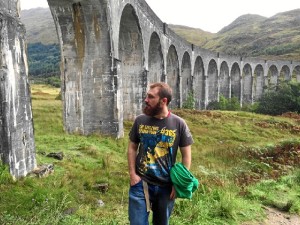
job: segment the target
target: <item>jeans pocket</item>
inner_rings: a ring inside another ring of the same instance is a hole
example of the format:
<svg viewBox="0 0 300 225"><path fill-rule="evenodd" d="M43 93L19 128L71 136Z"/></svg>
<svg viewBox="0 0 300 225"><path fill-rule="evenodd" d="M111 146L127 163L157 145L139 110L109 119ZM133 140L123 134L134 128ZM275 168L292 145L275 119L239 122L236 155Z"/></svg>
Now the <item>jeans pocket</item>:
<svg viewBox="0 0 300 225"><path fill-rule="evenodd" d="M129 193L129 197L132 198L144 198L144 194L142 180L136 184L132 186L130 186Z"/></svg>
<svg viewBox="0 0 300 225"><path fill-rule="evenodd" d="M142 180L139 181L139 182L129 187L133 188L131 187L137 187L142 186Z"/></svg>

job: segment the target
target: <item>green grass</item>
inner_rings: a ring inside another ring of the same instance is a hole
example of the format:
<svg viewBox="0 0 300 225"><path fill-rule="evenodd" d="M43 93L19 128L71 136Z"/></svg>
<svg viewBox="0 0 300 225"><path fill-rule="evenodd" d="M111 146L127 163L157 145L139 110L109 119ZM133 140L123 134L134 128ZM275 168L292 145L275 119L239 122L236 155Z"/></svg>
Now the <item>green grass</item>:
<svg viewBox="0 0 300 225"><path fill-rule="evenodd" d="M299 203L300 197L300 170L296 170L294 174L282 177L276 181L274 180L266 180L255 185L248 187L248 197L262 202L265 205L273 207L278 209L281 211L285 211L300 214L300 201Z"/></svg>
<svg viewBox="0 0 300 225"><path fill-rule="evenodd" d="M299 165L296 154L300 145L299 133L295 132L299 126L299 120L290 118L266 116L243 112L199 111L187 110L174 110L175 113L185 118L191 130L195 142L192 148L192 163L191 170L200 182L199 188L193 195L191 200L177 200L171 220L171 225L187 224L239 224L243 221L256 220L262 219L265 214L261 206L266 205L283 209L292 213L299 213L300 203L299 193L300 173L296 169ZM59 90L45 85L32 85L32 100L37 161L39 165L46 164L54 164L54 172L45 178L38 178L31 175L14 182L9 175L6 166L0 165L0 224L101 224L106 225L120 224L129 224L127 214L129 179L127 169L127 137L132 121L124 121L125 137L118 140L107 136L95 135L83 136L76 134L68 134L64 132L62 121L62 102L55 99L59 94ZM45 156L53 152L63 152L65 158L61 161ZM108 191L101 191L94 186L98 184L108 184ZM278 163L269 159L272 154L280 157ZM286 196L279 199L275 196Z"/></svg>

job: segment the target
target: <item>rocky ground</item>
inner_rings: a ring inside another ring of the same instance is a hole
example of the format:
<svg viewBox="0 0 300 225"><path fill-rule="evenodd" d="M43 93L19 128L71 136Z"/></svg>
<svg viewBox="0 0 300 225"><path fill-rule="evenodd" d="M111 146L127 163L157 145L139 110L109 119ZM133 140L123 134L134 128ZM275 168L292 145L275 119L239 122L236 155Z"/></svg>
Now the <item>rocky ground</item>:
<svg viewBox="0 0 300 225"><path fill-rule="evenodd" d="M246 222L240 225L300 225L300 216L296 215L291 215L287 213L278 211L278 210L271 208L265 207L266 211L267 217L264 221L260 222Z"/></svg>

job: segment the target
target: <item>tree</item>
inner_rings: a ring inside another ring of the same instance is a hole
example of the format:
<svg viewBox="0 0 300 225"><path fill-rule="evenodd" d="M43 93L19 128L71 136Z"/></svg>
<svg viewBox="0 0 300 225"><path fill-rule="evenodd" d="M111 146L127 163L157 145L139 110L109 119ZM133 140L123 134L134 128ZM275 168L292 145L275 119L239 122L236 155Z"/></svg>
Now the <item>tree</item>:
<svg viewBox="0 0 300 225"><path fill-rule="evenodd" d="M273 90L267 90L263 95L259 102L258 106L256 110L257 113L272 115L280 115L286 112L295 112L299 113L300 111L300 83L290 82L282 82L277 86L276 90L272 89Z"/></svg>

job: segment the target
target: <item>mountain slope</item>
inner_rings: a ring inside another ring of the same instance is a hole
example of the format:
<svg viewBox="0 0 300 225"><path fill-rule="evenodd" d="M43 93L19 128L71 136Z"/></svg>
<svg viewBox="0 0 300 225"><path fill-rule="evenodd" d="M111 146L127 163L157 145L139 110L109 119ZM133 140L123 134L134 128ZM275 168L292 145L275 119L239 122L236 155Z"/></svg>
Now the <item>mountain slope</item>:
<svg viewBox="0 0 300 225"><path fill-rule="evenodd" d="M36 43L40 42L43 44L51 44L58 43L58 38L56 32L56 30L52 16L49 8L33 8L35 9L23 10L21 12L21 20L23 24L24 24L26 28L27 42L30 43Z"/></svg>
<svg viewBox="0 0 300 225"><path fill-rule="evenodd" d="M214 37L215 34L208 32L202 30L198 28L193 28L186 26L178 25L168 24L168 27L174 31L174 32L183 37L188 41L198 46L202 46Z"/></svg>
<svg viewBox="0 0 300 225"><path fill-rule="evenodd" d="M300 9L296 9L274 15L273 17L267 18L257 15L248 14L238 17L237 19L217 33L212 35L210 39L206 42L202 42L201 47L218 52L222 52L233 55L250 56L259 56L268 59L273 59L300 60ZM191 38L187 36L176 27L171 27L177 34L196 44L197 39L196 37Z"/></svg>

